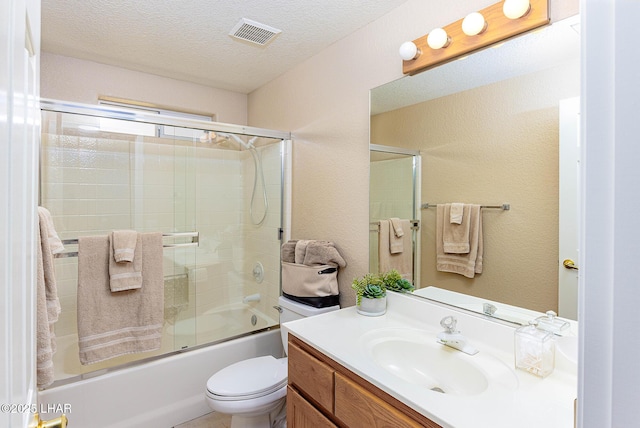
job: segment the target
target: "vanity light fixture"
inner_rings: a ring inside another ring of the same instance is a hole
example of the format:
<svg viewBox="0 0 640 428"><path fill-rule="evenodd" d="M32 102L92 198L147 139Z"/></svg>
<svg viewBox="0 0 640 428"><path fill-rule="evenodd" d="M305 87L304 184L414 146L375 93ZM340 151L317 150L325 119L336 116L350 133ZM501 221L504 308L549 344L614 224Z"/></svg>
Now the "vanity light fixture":
<svg viewBox="0 0 640 428"><path fill-rule="evenodd" d="M506 17L512 20L515 20L523 17L528 14L531 9L531 5L529 0L505 0L503 4L503 12Z"/></svg>
<svg viewBox="0 0 640 428"><path fill-rule="evenodd" d="M550 20L548 0L501 0L496 3L443 27L432 30L428 35L420 37L412 41L414 46L404 43L399 52L403 60L403 73L413 75L443 63L451 61L479 50L499 43L513 37L549 24Z"/></svg>
<svg viewBox="0 0 640 428"><path fill-rule="evenodd" d="M473 12L468 15L463 19L462 24L462 30L465 35L470 36L475 36L480 34L486 31L488 25L484 17L481 13L477 12Z"/></svg>
<svg viewBox="0 0 640 428"><path fill-rule="evenodd" d="M430 48L436 50L448 47L451 42L451 38L444 29L440 28L436 28L429 33L427 37L427 43Z"/></svg>
<svg viewBox="0 0 640 428"><path fill-rule="evenodd" d="M399 53L401 58L406 61L412 60L417 58L421 53L421 52L417 47L415 43L410 41L402 43L399 49Z"/></svg>

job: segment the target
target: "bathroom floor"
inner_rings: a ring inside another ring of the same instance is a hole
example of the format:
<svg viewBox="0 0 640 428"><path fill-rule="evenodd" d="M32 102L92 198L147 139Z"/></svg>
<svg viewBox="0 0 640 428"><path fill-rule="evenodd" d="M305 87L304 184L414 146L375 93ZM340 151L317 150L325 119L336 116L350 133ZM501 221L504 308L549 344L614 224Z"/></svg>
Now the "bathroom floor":
<svg viewBox="0 0 640 428"><path fill-rule="evenodd" d="M229 428L231 423L231 416L212 412L198 418L181 424L174 427L175 428Z"/></svg>

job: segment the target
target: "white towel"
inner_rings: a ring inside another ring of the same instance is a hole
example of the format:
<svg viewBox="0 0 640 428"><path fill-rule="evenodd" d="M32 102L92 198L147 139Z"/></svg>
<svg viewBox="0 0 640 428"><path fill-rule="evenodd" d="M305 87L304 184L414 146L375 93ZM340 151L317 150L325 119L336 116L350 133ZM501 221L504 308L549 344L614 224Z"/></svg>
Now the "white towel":
<svg viewBox="0 0 640 428"><path fill-rule="evenodd" d="M162 335L164 296L162 234L158 233L141 233L142 247L143 286L139 289L115 293L110 292L108 267L109 261L109 236L79 237L78 242L78 277L77 316L80 362L85 365L127 354L151 351L160 349Z"/></svg>
<svg viewBox="0 0 640 428"><path fill-rule="evenodd" d="M389 230L389 250L391 254L403 253L404 241L403 237L404 235L404 231L402 227L402 221L398 218L390 218L389 221L390 225Z"/></svg>
<svg viewBox="0 0 640 428"><path fill-rule="evenodd" d="M49 247L52 254L56 254L60 253L64 251L64 247L62 242L59 237L55 229L53 221L52 216L49 210L43 207L38 207L38 213L40 220L40 222L44 222L46 225L46 229L48 232L47 238Z"/></svg>
<svg viewBox="0 0 640 428"><path fill-rule="evenodd" d="M406 232L402 238L403 252L392 254L389 250L389 242L391 223L389 220L379 220L379 227L378 250L378 258L379 264L378 268L380 272L386 272L395 269L399 272L402 277L413 283L413 249L412 234ZM400 221L404 230L410 230L410 221L408 219Z"/></svg>
<svg viewBox="0 0 640 428"><path fill-rule="evenodd" d="M469 214L464 213L470 223L469 241L470 251L466 254L449 254L444 251L443 238L443 230L449 217L445 213L445 205L437 205L436 248L436 267L438 271L446 272L457 273L469 278L473 278L475 274L481 273L483 268L482 262L483 256L483 247L482 224L481 210L479 205L470 205Z"/></svg>
<svg viewBox="0 0 640 428"><path fill-rule="evenodd" d="M463 206L463 220L460 225L445 220L450 219L450 211L452 208L452 204L444 204L444 212L443 214L445 221L442 223L443 249L445 253L454 254L466 254L470 252L470 227L473 220L471 218L469 213L471 205L467 204Z"/></svg>
<svg viewBox="0 0 640 428"><path fill-rule="evenodd" d="M112 232L112 240L113 254L114 258L117 263L128 262L132 262L134 259L138 236L138 232L131 230L117 230Z"/></svg>
<svg viewBox="0 0 640 428"><path fill-rule="evenodd" d="M50 236L57 235L54 229L50 230L48 225L52 225L48 211L38 209L37 237L36 314L36 353L37 387L42 388L48 386L54 381L53 355L56 351L56 345L54 329L54 324L58 319L61 309L57 294L57 288L52 253L50 247Z"/></svg>
<svg viewBox="0 0 640 428"><path fill-rule="evenodd" d="M461 224L463 220L463 210L464 204L462 203L453 203L451 204L450 215L450 223L455 224Z"/></svg>
<svg viewBox="0 0 640 428"><path fill-rule="evenodd" d="M111 292L119 292L129 290L138 289L142 287L143 280L142 275L142 267L143 254L142 241L140 236L137 232L133 232L136 239L133 245L132 253L135 254L131 262L117 262L115 257L117 249L115 245L116 239L116 232L112 232L109 236L110 245L109 246L109 283ZM128 243L125 245L132 245Z"/></svg>

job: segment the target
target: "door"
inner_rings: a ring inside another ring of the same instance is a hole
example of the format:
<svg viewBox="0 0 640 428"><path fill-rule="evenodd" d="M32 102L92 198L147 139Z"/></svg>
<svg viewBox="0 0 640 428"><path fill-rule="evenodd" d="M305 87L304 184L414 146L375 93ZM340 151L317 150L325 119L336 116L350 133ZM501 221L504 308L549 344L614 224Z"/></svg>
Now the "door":
<svg viewBox="0 0 640 428"><path fill-rule="evenodd" d="M579 243L578 232L579 210L579 191L580 187L579 178L579 97L560 100L559 121L559 257L558 277L559 299L559 315L577 321L578 285L578 268L577 264Z"/></svg>
<svg viewBox="0 0 640 428"><path fill-rule="evenodd" d="M37 398L35 371L35 284L36 216L39 126L39 70L40 2L32 0L5 0L0 3L0 148L0 223L2 240L0 246L0 341L0 403L2 407L0 414L0 427L23 428L32 424Z"/></svg>

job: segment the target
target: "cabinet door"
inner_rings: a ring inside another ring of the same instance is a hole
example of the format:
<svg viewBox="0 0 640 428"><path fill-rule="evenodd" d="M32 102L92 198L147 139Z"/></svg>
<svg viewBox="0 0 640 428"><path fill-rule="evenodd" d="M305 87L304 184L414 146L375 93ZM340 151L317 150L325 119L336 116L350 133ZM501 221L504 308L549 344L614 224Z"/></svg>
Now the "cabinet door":
<svg viewBox="0 0 640 428"><path fill-rule="evenodd" d="M288 428L337 428L334 424L290 387L287 387L287 424Z"/></svg>
<svg viewBox="0 0 640 428"><path fill-rule="evenodd" d="M380 428L384 427L403 428L434 427L439 427L439 425L426 422L420 423L379 398L369 391L336 372L335 377L335 416L349 428Z"/></svg>
<svg viewBox="0 0 640 428"><path fill-rule="evenodd" d="M303 392L304 396L318 406L321 407L329 413L333 413L334 391L334 370L330 367L291 342L289 342L288 349L288 378L289 384L294 386L298 390Z"/></svg>

